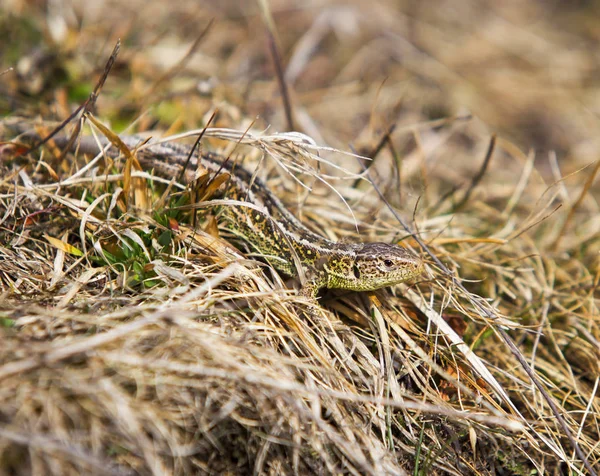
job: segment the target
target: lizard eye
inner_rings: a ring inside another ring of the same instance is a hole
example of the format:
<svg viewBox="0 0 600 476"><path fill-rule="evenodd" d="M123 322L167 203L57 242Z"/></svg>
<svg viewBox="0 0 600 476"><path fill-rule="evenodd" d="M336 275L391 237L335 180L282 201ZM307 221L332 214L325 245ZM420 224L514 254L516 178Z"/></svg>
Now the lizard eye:
<svg viewBox="0 0 600 476"><path fill-rule="evenodd" d="M389 268L391 268L393 265L394 264L392 260L387 259L385 260L384 261L384 265Z"/></svg>

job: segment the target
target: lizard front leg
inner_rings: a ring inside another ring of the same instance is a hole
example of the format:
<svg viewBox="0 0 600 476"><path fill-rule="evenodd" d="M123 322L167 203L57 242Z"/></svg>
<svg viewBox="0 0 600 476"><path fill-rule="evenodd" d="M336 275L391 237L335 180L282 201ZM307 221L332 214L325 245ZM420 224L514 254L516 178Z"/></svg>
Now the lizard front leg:
<svg viewBox="0 0 600 476"><path fill-rule="evenodd" d="M319 290L327 285L327 276L325 271L321 271L317 271L314 275L307 277L307 281L303 284L300 290L300 295L308 298L316 302Z"/></svg>

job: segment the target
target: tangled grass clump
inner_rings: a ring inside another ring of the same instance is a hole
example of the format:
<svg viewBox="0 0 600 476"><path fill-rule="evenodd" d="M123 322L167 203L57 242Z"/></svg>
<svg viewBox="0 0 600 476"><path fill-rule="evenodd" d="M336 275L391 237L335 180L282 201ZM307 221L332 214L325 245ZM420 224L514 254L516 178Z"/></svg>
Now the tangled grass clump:
<svg viewBox="0 0 600 476"><path fill-rule="evenodd" d="M289 55L287 72L296 126L306 134L273 132L285 123L264 46L254 39L262 19L226 11L200 37L197 26L214 14L192 2L179 2L164 16L162 2L131 3L137 22L126 23L123 9L84 10L41 12L17 0L0 18L7 40L0 46L1 70L16 67L0 76L0 336L0 474L126 473L337 474L587 474L600 466L598 422L600 235L597 144L578 135L595 132L589 120L574 132L559 110L584 118L579 99L530 88L522 93L527 105L510 100L517 76L539 81L546 64L572 62L573 84L587 84L586 52L572 53L568 36L546 37L551 16L538 21L537 63L508 55L484 69L488 83L480 85L480 59L517 51L525 33L495 11L483 17L466 1L459 5L488 42L472 41L462 15L413 8L409 16L387 1L370 10L360 2L346 9L298 10L294 21L275 10L276 46ZM16 116L25 116L45 138L80 105L81 109L61 134L82 133L109 137L137 132L191 141L202 131L201 148L215 150L257 173L307 225L333 240L402 242L418 251L427 263L426 272L416 281L371 293L323 292L317 305L298 295L295 284L241 247L220 226L212 178L201 174L197 189L155 176L152 170L135 170L135 150L121 150L123 160L111 161L56 147L52 140L30 150L9 127ZM95 83L98 40L113 30L124 36L124 45L107 77ZM550 148L555 152L527 152L506 137ZM519 10L533 15L542 6L524 1ZM156 39L175 24L181 37ZM409 22L415 35L408 41L399 27ZM464 113L453 101L480 112L474 117ZM491 137L484 120L503 133Z"/></svg>

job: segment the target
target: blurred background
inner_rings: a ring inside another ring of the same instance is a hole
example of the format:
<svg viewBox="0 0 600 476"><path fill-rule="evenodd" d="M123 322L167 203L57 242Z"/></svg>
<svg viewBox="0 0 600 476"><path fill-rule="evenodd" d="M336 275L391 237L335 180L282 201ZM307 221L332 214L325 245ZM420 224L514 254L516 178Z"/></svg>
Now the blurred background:
<svg viewBox="0 0 600 476"><path fill-rule="evenodd" d="M416 146L414 130L427 121L447 119L437 126L460 128L460 139L487 142L491 133L498 133L525 151L536 149L538 161L547 161L548 151L555 151L567 172L598 157L600 96L599 78L600 2L520 1L398 1L300 2L275 0L268 2L294 109L294 128L310 135L319 142L347 149L348 144L367 152L392 125L396 128L391 137L399 153L408 153ZM220 120L232 125L257 118L256 127L281 131L287 129L272 57L269 50L265 17L259 2L217 1L44 1L2 0L0 16L0 68L15 68L0 78L0 109L3 114L25 106L36 111L52 95L60 115L85 98L94 85L118 37L123 43L119 59L102 93L97 113L125 124L143 114L148 125L160 122L169 127L176 118L183 127L197 127L212 106L219 106ZM451 119L473 115L471 122ZM480 161L482 152L470 158Z"/></svg>

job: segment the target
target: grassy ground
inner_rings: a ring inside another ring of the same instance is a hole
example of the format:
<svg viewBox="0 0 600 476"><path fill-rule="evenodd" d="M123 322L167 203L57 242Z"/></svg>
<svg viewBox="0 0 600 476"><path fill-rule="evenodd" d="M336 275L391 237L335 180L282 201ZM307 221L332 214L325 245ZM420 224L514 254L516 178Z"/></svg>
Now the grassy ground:
<svg viewBox="0 0 600 476"><path fill-rule="evenodd" d="M598 26L600 9L595 2L501 2L501 7L473 1L311 3L299 8L295 2L246 3L230 2L31 2L8 0L0 13L0 114L0 168L0 474L172 474L589 474L600 469L599 324L600 240ZM92 122L106 123L112 133L153 131L164 136L209 126L201 147L244 159L245 166L258 172L302 221L332 239L399 242L416 249L427 261L427 270L418 281L372 293L324 292L319 312L311 314L289 281L231 244L211 207L194 205L212 199L211 186L192 191L148 179L149 170L132 175L125 165L61 152L49 144L20 157L7 125L16 115L37 119L42 136L84 103L88 105L85 133L103 134ZM120 37L121 48L95 103L88 102ZM287 115L277 74L278 62L285 74L290 106ZM284 134L291 129L302 132L323 148L316 148L304 137ZM359 172L368 163L370 180ZM353 152L374 160L358 161Z"/></svg>

